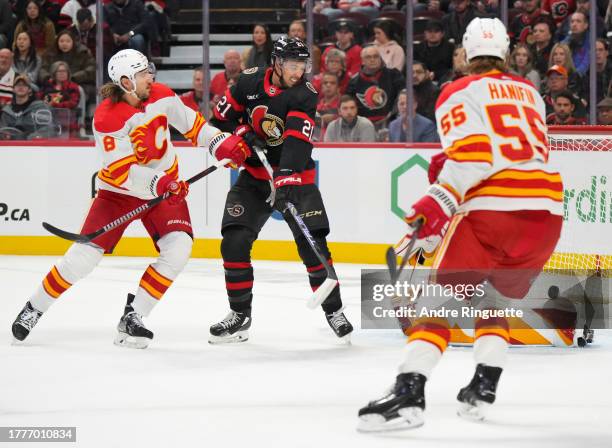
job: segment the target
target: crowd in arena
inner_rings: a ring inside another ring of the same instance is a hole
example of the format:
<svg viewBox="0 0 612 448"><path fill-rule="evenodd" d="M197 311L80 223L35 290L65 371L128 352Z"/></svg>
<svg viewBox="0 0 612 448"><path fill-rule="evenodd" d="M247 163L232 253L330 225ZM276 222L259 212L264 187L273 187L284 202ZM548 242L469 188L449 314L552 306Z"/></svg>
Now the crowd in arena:
<svg viewBox="0 0 612 448"><path fill-rule="evenodd" d="M24 139L60 137L86 138L86 122L91 120L96 102L96 43L97 29L95 0L0 0L0 139ZM137 49L148 55L162 52L170 30L165 0L104 0L103 51L105 61L116 51L126 48Z"/></svg>
<svg viewBox="0 0 612 448"><path fill-rule="evenodd" d="M465 75L467 64L461 42L467 24L475 17L500 17L500 0L414 0L413 45L414 122L409 124L406 85L406 65L405 0L316 0L314 4L314 40L311 82L319 93L315 139L319 141L368 142L377 141L404 142L411 131L415 142L438 142L434 112L436 99L446 84ZM0 0L0 138L43 138L55 135L62 129L73 137L84 136L96 101L96 0ZM590 61L590 7L596 8L595 41L597 124L612 125L612 63L609 57L609 46L612 34L612 2L605 0L509 0L508 26L512 50L507 61L512 72L529 80L539 89L546 103L547 123L551 125L579 125L589 123ZM167 50L170 28L165 0L104 0L103 48L106 58L122 48L134 48L149 56L158 56ZM224 55L224 70L212 78L209 102L202 102L204 73L200 67L194 70L192 90L182 95L184 102L196 110L207 103L212 107L245 68L270 66L272 46L271 32L266 24L256 24L252 31L252 45L241 53L231 48ZM300 18L289 25L288 35L306 40L306 21Z"/></svg>

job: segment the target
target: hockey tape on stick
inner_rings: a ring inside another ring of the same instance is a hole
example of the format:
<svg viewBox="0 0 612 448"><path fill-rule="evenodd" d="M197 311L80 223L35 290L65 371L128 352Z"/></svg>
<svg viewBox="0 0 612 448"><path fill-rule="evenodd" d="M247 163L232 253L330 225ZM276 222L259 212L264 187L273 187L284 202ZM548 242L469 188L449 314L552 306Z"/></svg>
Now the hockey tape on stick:
<svg viewBox="0 0 612 448"><path fill-rule="evenodd" d="M144 212L155 206L165 199L169 197L171 193L167 192L162 195L150 200L144 204L125 214L99 229L93 232L84 235L65 231L43 221L42 225L47 231L63 239L80 243L88 243L101 235L118 227L130 221ZM223 159L216 162L208 168L188 179L185 183L192 184L215 171L221 166L228 164L232 160L228 159Z"/></svg>
<svg viewBox="0 0 612 448"><path fill-rule="evenodd" d="M328 276L325 280L317 289L313 294L307 304L308 308L314 309L321 305L339 283L335 270L332 267L321 253L321 251L306 225L299 215L293 203L287 202L287 206L290 213L318 259L324 267Z"/></svg>
<svg viewBox="0 0 612 448"><path fill-rule="evenodd" d="M402 259L399 269L397 267L397 263L395 250L393 246L388 247L386 254L386 260L390 276L391 283L394 284L399 278L409 259L415 244L418 238L419 231L423 223L423 220L417 220L413 228L413 233L405 251L405 255Z"/></svg>

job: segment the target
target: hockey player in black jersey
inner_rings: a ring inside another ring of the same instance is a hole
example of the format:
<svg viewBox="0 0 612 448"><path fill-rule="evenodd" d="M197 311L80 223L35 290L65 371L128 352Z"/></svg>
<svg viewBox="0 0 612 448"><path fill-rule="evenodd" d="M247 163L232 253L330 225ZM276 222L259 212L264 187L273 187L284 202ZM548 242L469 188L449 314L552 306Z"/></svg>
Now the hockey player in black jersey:
<svg viewBox="0 0 612 448"><path fill-rule="evenodd" d="M228 89L215 108L212 122L222 130L242 136L252 148L256 145L265 150L267 158L274 171L272 180L256 154L252 154L246 159L237 181L228 193L223 216L221 250L224 263L226 285L231 311L222 321L211 326L209 343L246 342L251 322L253 272L251 261L251 248L260 231L275 209L280 211L292 231L301 258L307 270L311 287L316 291L328 275L287 209L287 202L294 204L326 258L331 261L331 255L327 246L326 237L329 232L329 224L319 189L315 183L315 165L311 155L317 92L304 78L311 65L309 50L300 39L281 37L275 42L272 54L272 67L267 69L253 68L243 71L235 85ZM344 315L339 287L337 286L322 304L328 324L339 338L347 338L354 328ZM232 156L216 152L218 159ZM276 192L273 198L271 182Z"/></svg>

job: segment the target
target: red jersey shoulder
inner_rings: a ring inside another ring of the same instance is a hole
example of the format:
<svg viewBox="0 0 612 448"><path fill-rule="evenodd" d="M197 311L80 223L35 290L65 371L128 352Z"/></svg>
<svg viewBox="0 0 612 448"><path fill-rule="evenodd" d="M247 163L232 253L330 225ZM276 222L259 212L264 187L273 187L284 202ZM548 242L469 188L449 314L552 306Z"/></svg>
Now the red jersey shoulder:
<svg viewBox="0 0 612 448"><path fill-rule="evenodd" d="M467 76L458 79L445 86L440 94L436 103L436 109L440 107L443 103L447 101L451 95L468 87L473 82L475 82L485 78L490 78L504 80L504 79L519 82L527 85L534 89L536 89L532 82L522 77L512 74L495 71L486 73Z"/></svg>
<svg viewBox="0 0 612 448"><path fill-rule="evenodd" d="M109 97L100 103L94 114L94 126L97 131L103 133L110 133L115 132L123 128L125 124L138 110L123 101L113 103Z"/></svg>
<svg viewBox="0 0 612 448"><path fill-rule="evenodd" d="M148 99L144 104L149 104L157 101L163 98L175 96L175 92L172 89L165 85L160 83L153 83L151 88L151 92Z"/></svg>

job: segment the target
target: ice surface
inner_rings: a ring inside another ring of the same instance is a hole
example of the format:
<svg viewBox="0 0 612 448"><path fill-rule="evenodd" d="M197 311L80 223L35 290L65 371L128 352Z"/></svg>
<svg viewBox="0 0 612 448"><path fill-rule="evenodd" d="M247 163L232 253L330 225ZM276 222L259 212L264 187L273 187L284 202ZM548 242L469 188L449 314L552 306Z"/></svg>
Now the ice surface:
<svg viewBox="0 0 612 448"><path fill-rule="evenodd" d="M307 310L305 300L311 296L303 266L297 263L255 262L255 292L251 341L239 345L211 346L207 343L208 326L226 315L227 310L221 261L193 259L146 322L156 337L147 350L131 350L114 346L115 327L123 309L126 293L134 290L149 259L107 257L90 276L73 287L46 313L23 346L11 346L10 325L27 298L57 257L24 257L2 256L0 264L0 426L77 426L77 444L52 444L58 447L247 447L490 447L612 447L612 335L596 331L596 344L585 349L533 348L512 349L498 391L498 399L485 423L471 423L457 418L455 394L471 379L473 364L470 349L450 348L427 385L426 425L418 429L381 435L365 435L355 432L357 410L371 399L378 398L393 380L402 356L403 338L396 331L355 331L352 346L339 346L320 310ZM349 319L359 327L359 265L337 265ZM44 445L20 443L17 447Z"/></svg>

